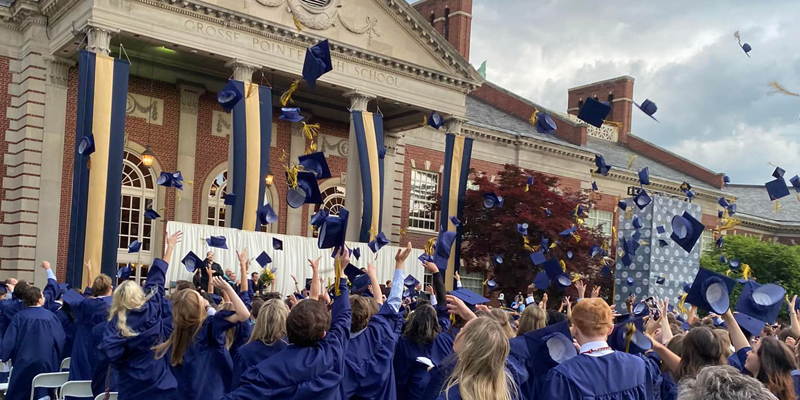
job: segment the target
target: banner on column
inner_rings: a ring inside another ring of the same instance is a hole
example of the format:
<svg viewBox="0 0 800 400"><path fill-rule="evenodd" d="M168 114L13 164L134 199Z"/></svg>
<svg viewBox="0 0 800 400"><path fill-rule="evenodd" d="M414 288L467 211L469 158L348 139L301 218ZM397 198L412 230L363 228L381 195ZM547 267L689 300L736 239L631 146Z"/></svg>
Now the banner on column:
<svg viewBox="0 0 800 400"><path fill-rule="evenodd" d="M352 119L357 143L356 143L359 159L359 168L361 175L363 198L363 209L359 237L359 242L370 242L380 231L382 217L384 162L385 149L383 140L383 126L382 115L363 111L352 111Z"/></svg>
<svg viewBox="0 0 800 400"><path fill-rule="evenodd" d="M129 65L127 61L81 50L79 58L79 78L75 150L67 270L67 281L74 287L82 288L101 272L111 276L116 275L120 208L121 188ZM83 263L90 260L95 268L95 272L83 271Z"/></svg>
<svg viewBox="0 0 800 400"><path fill-rule="evenodd" d="M271 89L254 83L231 80L231 82L242 95L242 99L232 108L233 131L233 150L231 154L229 178L232 184L227 191L236 195L236 200L231 209L231 227L249 231L260 230L260 224L257 217L257 211L264 201L266 186L264 181L269 173L272 119L272 104Z"/></svg>
<svg viewBox="0 0 800 400"><path fill-rule="evenodd" d="M454 225L450 217L455 216L462 221L465 192L468 180L473 140L460 135L448 133L446 139L445 160L440 211L441 217L441 229L456 232L456 238L453 244L447 266L446 279L448 286L452 285L452 274L460 268L460 252L462 237L462 227Z"/></svg>

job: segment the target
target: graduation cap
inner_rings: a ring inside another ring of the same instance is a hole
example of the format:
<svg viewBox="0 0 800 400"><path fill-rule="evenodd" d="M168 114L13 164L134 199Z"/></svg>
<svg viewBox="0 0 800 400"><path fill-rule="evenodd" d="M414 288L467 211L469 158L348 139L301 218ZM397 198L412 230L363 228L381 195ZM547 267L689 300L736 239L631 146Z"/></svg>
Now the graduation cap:
<svg viewBox="0 0 800 400"><path fill-rule="evenodd" d="M457 216L450 216L449 219L453 224L453 225L457 227L461 225L461 221L459 220Z"/></svg>
<svg viewBox="0 0 800 400"><path fill-rule="evenodd" d="M418 255L418 260L424 264L425 263L430 262L434 262L434 258L428 254L422 253L419 257Z"/></svg>
<svg viewBox="0 0 800 400"><path fill-rule="evenodd" d="M203 264L203 260L198 257L194 252L190 251L181 261L185 267L188 272L193 273Z"/></svg>
<svg viewBox="0 0 800 400"><path fill-rule="evenodd" d="M638 194L634 197L634 202L639 209L642 210L648 206L651 202L652 200L645 190L640 190Z"/></svg>
<svg viewBox="0 0 800 400"><path fill-rule="evenodd" d="M224 249L228 249L226 242L226 238L223 236L211 236L205 240L208 246L216 248Z"/></svg>
<svg viewBox="0 0 800 400"><path fill-rule="evenodd" d="M351 264L348 264L344 269L342 272L347 278L351 283L351 284L355 282L356 278L360 275L364 274L360 269Z"/></svg>
<svg viewBox="0 0 800 400"><path fill-rule="evenodd" d="M283 250L283 243L280 239L274 238L272 240L272 246L274 250L279 251Z"/></svg>
<svg viewBox="0 0 800 400"><path fill-rule="evenodd" d="M261 225L266 225L278 221L278 217L269 203L268 203L261 206L257 211L257 217Z"/></svg>
<svg viewBox="0 0 800 400"><path fill-rule="evenodd" d="M646 303L644 301L637 303L633 310L633 314L637 317L642 317L646 316L650 314L650 310Z"/></svg>
<svg viewBox="0 0 800 400"><path fill-rule="evenodd" d="M544 263L545 263L546 260L544 256L544 252L542 250L538 251L537 251L530 254L530 258L532 262L535 266L538 266Z"/></svg>
<svg viewBox="0 0 800 400"><path fill-rule="evenodd" d="M225 86L217 95L217 101L228 114L243 97L242 93L239 90L232 80L229 80Z"/></svg>
<svg viewBox="0 0 800 400"><path fill-rule="evenodd" d="M490 208L497 207L501 209L503 201L502 197L498 196L494 192L490 193L483 194L484 202L484 208Z"/></svg>
<svg viewBox="0 0 800 400"><path fill-rule="evenodd" d="M740 45L740 46L747 56L750 57L749 54L749 53L752 49L752 48L748 43L744 43Z"/></svg>
<svg viewBox="0 0 800 400"><path fill-rule="evenodd" d="M132 270L130 263L129 264L120 268L117 272L117 276L119 280L126 280L130 277Z"/></svg>
<svg viewBox="0 0 800 400"><path fill-rule="evenodd" d="M332 176L327 162L323 153L321 152L316 152L298 157L299 165L303 166L305 170L314 173L317 179L324 179L329 178Z"/></svg>
<svg viewBox="0 0 800 400"><path fill-rule="evenodd" d="M559 364L577 355L577 352L573 344L573 339L569 327L569 321L563 321L552 325L532 331L524 335L526 345L532 360L536 360L532 365L532 375L537 376L541 376L545 375Z"/></svg>
<svg viewBox="0 0 800 400"><path fill-rule="evenodd" d="M577 118L595 127L600 128L611 110L610 105L604 104L592 98L588 98L580 109Z"/></svg>
<svg viewBox="0 0 800 400"><path fill-rule="evenodd" d="M144 216L146 218L152 220L154 220L161 217L155 210L149 208L145 211Z"/></svg>
<svg viewBox="0 0 800 400"><path fill-rule="evenodd" d="M262 268L272 262L272 260L270 256L264 251L262 251L262 253L255 259L256 261Z"/></svg>
<svg viewBox="0 0 800 400"><path fill-rule="evenodd" d="M137 240L134 240L129 244L128 249L128 253L136 253L140 251L142 244L142 243Z"/></svg>
<svg viewBox="0 0 800 400"><path fill-rule="evenodd" d="M550 287L551 281L548 275L545 271L539 271L535 277L533 282L535 286L538 290L545 290Z"/></svg>
<svg viewBox="0 0 800 400"><path fill-rule="evenodd" d="M538 133L548 134L551 133L557 129L557 125L550 115L540 111L535 113L535 126Z"/></svg>
<svg viewBox="0 0 800 400"><path fill-rule="evenodd" d="M414 276L409 274L404 280L404 286L410 288L415 288L419 283L419 282Z"/></svg>
<svg viewBox="0 0 800 400"><path fill-rule="evenodd" d="M494 255L492 258L493 263L497 265L499 265L503 264L503 256L498 254L499 255Z"/></svg>
<svg viewBox="0 0 800 400"><path fill-rule="evenodd" d="M732 291L735 285L735 281L725 276L704 268L700 268L689 291L685 301L711 312L721 315L729 309L729 295Z"/></svg>
<svg viewBox="0 0 800 400"><path fill-rule="evenodd" d="M766 324L761 320L753 317L742 312L738 312L734 314L734 318L743 331L750 333L752 336L757 337L761 334Z"/></svg>
<svg viewBox="0 0 800 400"><path fill-rule="evenodd" d="M604 265L601 270L601 274L604 276L608 276L611 275L611 268L606 265Z"/></svg>
<svg viewBox="0 0 800 400"><path fill-rule="evenodd" d="M730 204L725 197L720 196L719 198L718 196L718 203L722 208L726 208L727 209L730 205Z"/></svg>
<svg viewBox="0 0 800 400"><path fill-rule="evenodd" d="M780 167L776 167L772 174L773 177L778 178L783 178L785 174L785 170Z"/></svg>
<svg viewBox="0 0 800 400"><path fill-rule="evenodd" d="M568 260L569 258L570 260L574 258L574 252L570 250L566 252L566 256Z"/></svg>
<svg viewBox="0 0 800 400"><path fill-rule="evenodd" d="M656 282L658 284L664 284L665 282L665 278L662 274L662 276L657 277Z"/></svg>
<svg viewBox="0 0 800 400"><path fill-rule="evenodd" d="M183 182L184 178L183 180L182 173L179 171L175 171L177 172L172 173L172 177L173 183L176 182Z"/></svg>
<svg viewBox="0 0 800 400"><path fill-rule="evenodd" d="M728 264L728 260L726 259L725 255L720 255L719 261L723 264Z"/></svg>
<svg viewBox="0 0 800 400"><path fill-rule="evenodd" d="M351 250L351 254L355 257L356 260L359 260L361 255L361 253L360 248L356 248Z"/></svg>
<svg viewBox="0 0 800 400"><path fill-rule="evenodd" d="M559 275L555 279L560 289L564 289L570 287L572 283L570 276L565 273L563 273Z"/></svg>
<svg viewBox="0 0 800 400"><path fill-rule="evenodd" d="M297 172L297 187L288 189L286 197L287 203L291 208L298 208L307 203L312 204L322 204L322 199L316 176L310 172Z"/></svg>
<svg viewBox="0 0 800 400"><path fill-rule="evenodd" d="M433 112L432 110L430 115L427 119L427 125L432 127L433 128L438 130L443 124L444 123L444 119L441 115L434 111Z"/></svg>
<svg viewBox="0 0 800 400"><path fill-rule="evenodd" d="M560 275L564 273L564 272L558 260L552 258L545 262L543 268L547 275L551 280L555 280Z"/></svg>
<svg viewBox="0 0 800 400"><path fill-rule="evenodd" d="M800 193L800 176L796 175L790 179L790 182L794 189L795 189L797 193Z"/></svg>
<svg viewBox="0 0 800 400"><path fill-rule="evenodd" d="M291 122L301 122L304 118L300 113L300 109L296 107L282 107L281 110L281 114L278 119Z"/></svg>
<svg viewBox="0 0 800 400"><path fill-rule="evenodd" d="M653 116L657 111L657 105L653 102L647 99L640 105L635 102L634 103L640 110L657 122L659 121Z"/></svg>
<svg viewBox="0 0 800 400"><path fill-rule="evenodd" d="M593 181L592 183L592 187L593 191L597 191L599 190L597 185L596 181Z"/></svg>
<svg viewBox="0 0 800 400"><path fill-rule="evenodd" d="M317 78L318 79L324 74L332 70L333 69L332 65L329 42L326 39L307 49L304 62L302 73L303 78L312 90L315 86Z"/></svg>
<svg viewBox="0 0 800 400"><path fill-rule="evenodd" d="M318 248L324 249L340 247L344 248L345 236L347 228L349 213L344 207L339 209L339 216L327 216L319 231L318 240Z"/></svg>
<svg viewBox="0 0 800 400"><path fill-rule="evenodd" d="M723 183L726 185L730 183L730 177L726 174L724 174L723 179Z"/></svg>
<svg viewBox="0 0 800 400"><path fill-rule="evenodd" d="M623 211L625 211L627 208L627 202L623 200L620 200L618 203L618 207Z"/></svg>
<svg viewBox="0 0 800 400"><path fill-rule="evenodd" d="M595 257L600 254L602 253L602 247L598 245L595 244L590 247L590 257Z"/></svg>
<svg viewBox="0 0 800 400"><path fill-rule="evenodd" d="M641 170L640 170L638 174L640 185L650 185L649 172L649 167L646 167Z"/></svg>
<svg viewBox="0 0 800 400"><path fill-rule="evenodd" d="M172 174L165 172L161 171L159 178L157 180L157 184L166 187L172 187L172 180L173 182Z"/></svg>
<svg viewBox="0 0 800 400"><path fill-rule="evenodd" d="M716 241L716 245L718 248L722 248L724 243L724 237L720 236Z"/></svg>
<svg viewBox="0 0 800 400"><path fill-rule="evenodd" d="M627 284L630 286L634 284L634 282L635 282L633 277L628 277L626 280Z"/></svg>
<svg viewBox="0 0 800 400"><path fill-rule="evenodd" d="M673 232L670 236L670 238L687 252L691 252L698 239L700 238L704 229L704 225L699 221L693 217L688 212L684 212L682 216L675 215L671 222Z"/></svg>
<svg viewBox="0 0 800 400"><path fill-rule="evenodd" d="M465 304L471 308L474 308L474 306L479 304L488 303L490 300L478 294L477 294L466 288L462 288L451 291L449 294L454 296L462 300Z"/></svg>
<svg viewBox="0 0 800 400"><path fill-rule="evenodd" d="M366 296L371 297L371 293L368 292L364 293L364 292L371 283L371 278L366 274L357 275L356 279L351 281L352 285L352 289L353 293L357 294L362 293Z"/></svg>
<svg viewBox="0 0 800 400"><path fill-rule="evenodd" d="M486 281L486 285L489 290L493 290L497 288L497 284L495 280L493 278Z"/></svg>
<svg viewBox="0 0 800 400"><path fill-rule="evenodd" d="M389 244L389 240L385 236L383 232L379 232L372 241L368 242L368 246L373 253L377 253L381 248L388 244Z"/></svg>
<svg viewBox="0 0 800 400"><path fill-rule="evenodd" d="M634 215L632 219L632 225L635 229L639 229L643 227L643 224L641 219L638 215Z"/></svg>
<svg viewBox="0 0 800 400"><path fill-rule="evenodd" d="M577 228L573 226L565 230L564 230L559 233L560 236L568 236L572 234L577 231Z"/></svg>
<svg viewBox="0 0 800 400"><path fill-rule="evenodd" d="M441 228L437 239L434 257L434 262L437 266L442 271L447 269L447 263L450 257L451 249L456 238L456 232L452 231L448 231Z"/></svg>
<svg viewBox="0 0 800 400"><path fill-rule="evenodd" d="M528 234L527 230L529 226L527 223L518 223L517 226L517 231L523 235L527 235Z"/></svg>
<svg viewBox="0 0 800 400"><path fill-rule="evenodd" d="M608 343L611 348L617 351L627 352L633 354L642 353L652 348L652 343L648 337L644 334L644 325L642 316L637 318L629 318L624 322L616 324L609 338Z"/></svg>
<svg viewBox="0 0 800 400"><path fill-rule="evenodd" d="M764 284L759 284L752 280L747 280L745 284L735 308L736 311L752 316L766 323L770 324L774 323L782 307L786 293L785 289L778 285L770 283Z"/></svg>
<svg viewBox="0 0 800 400"><path fill-rule="evenodd" d="M224 204L227 205L234 205L236 202L236 195L232 193L226 193L224 197Z"/></svg>
<svg viewBox="0 0 800 400"><path fill-rule="evenodd" d="M667 241L663 239L659 239L658 241L659 243L659 247L661 248L669 246Z"/></svg>
<svg viewBox="0 0 800 400"><path fill-rule="evenodd" d="M81 139L78 145L78 151L77 149L79 155L91 155L95 150L95 144L93 134L89 133L91 134L84 135Z"/></svg>
<svg viewBox="0 0 800 400"><path fill-rule="evenodd" d="M635 230L631 237L633 241L637 242L637 244L636 248L638 248L638 243L641 238L641 231L637 230Z"/></svg>
<svg viewBox="0 0 800 400"><path fill-rule="evenodd" d="M789 191L783 178L777 178L777 179L770 181L765 184L770 200L776 200L784 197L789 195Z"/></svg>
<svg viewBox="0 0 800 400"><path fill-rule="evenodd" d="M656 229L657 233L660 234L664 234L666 231L664 227L662 226L657 226Z"/></svg>
<svg viewBox="0 0 800 400"><path fill-rule="evenodd" d="M602 155L596 154L595 157L595 164L597 168L596 173L599 173L604 176L607 176L611 168L611 166L607 165Z"/></svg>

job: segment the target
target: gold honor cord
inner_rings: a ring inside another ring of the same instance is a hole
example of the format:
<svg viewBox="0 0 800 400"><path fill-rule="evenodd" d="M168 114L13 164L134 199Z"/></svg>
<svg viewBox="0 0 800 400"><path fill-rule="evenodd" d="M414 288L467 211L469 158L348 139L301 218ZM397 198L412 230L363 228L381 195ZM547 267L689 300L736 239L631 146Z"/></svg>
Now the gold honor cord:
<svg viewBox="0 0 800 400"><path fill-rule="evenodd" d="M630 347L634 333L636 332L636 326L632 323L627 323L626 326L626 339L625 352L628 353L630 352Z"/></svg>

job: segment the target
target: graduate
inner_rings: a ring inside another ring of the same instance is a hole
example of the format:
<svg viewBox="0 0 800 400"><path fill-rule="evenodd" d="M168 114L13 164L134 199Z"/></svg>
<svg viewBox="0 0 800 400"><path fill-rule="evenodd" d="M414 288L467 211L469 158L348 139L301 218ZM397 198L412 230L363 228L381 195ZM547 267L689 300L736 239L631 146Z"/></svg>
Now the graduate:
<svg viewBox="0 0 800 400"><path fill-rule="evenodd" d="M324 302L313 299L302 300L292 308L287 318L287 335L290 344L281 352L248 369L240 378L240 387L222 398L226 400L277 399L281 400L336 399L340 398L340 386L344 373L344 357L349 341L349 331L351 324L351 309L346 281L343 277L339 282L339 294L334 296L334 303L330 315ZM338 246L337 262L341 265L349 265L349 252Z"/></svg>
<svg viewBox="0 0 800 400"><path fill-rule="evenodd" d="M286 335L286 320L290 311L284 302L278 299L270 299L258 308L255 324L253 326L252 333L248 343L240 347L234 358L234 364L231 388L233 390L238 389L241 376L247 369L277 354L288 346ZM256 302L253 302L255 311Z"/></svg>
<svg viewBox="0 0 800 400"><path fill-rule="evenodd" d="M404 250L398 249L395 259L395 267L392 288L385 304L378 298L354 295L350 299L353 316L350 332L350 342L345 359L345 376L341 386L343 399L381 399L392 400L396 399L396 391L394 379L393 360L395 347L403 326L403 316L400 309L403 283L405 277L403 266L412 249L410 241ZM371 287L378 294L379 283L374 266L368 263L368 275ZM381 308L375 314L376 304Z"/></svg>
<svg viewBox="0 0 800 400"><path fill-rule="evenodd" d="M164 259L170 260L175 247L182 235L180 231L167 237L167 246L163 259L155 259L149 269L144 292L135 281L126 281L114 291L111 307L109 311L110 318L99 349L101 360L108 360L119 375L118 399L123 400L133 399L162 400L175 400L181 397L177 394L177 383L164 360L156 360L153 349L166 334L162 314L165 291L165 277L168 266Z"/></svg>
<svg viewBox="0 0 800 400"><path fill-rule="evenodd" d="M97 350L102 343L104 334L107 328L108 322L107 320L95 325L91 332L92 344L90 355L91 373L92 373L91 382L92 392L95 397L106 392L118 392L118 373L107 358L101 356Z"/></svg>
<svg viewBox="0 0 800 400"><path fill-rule="evenodd" d="M572 333L580 346L580 354L561 363L548 373L546 386L543 390L545 400L572 400L601 397L609 400L624 399L655 399L660 385L660 373L652 363L642 357L612 350L606 340L613 329L611 308L600 298L584 298L572 309L571 320L573 324Z"/></svg>
<svg viewBox="0 0 800 400"><path fill-rule="evenodd" d="M60 367L61 353L63 349L65 334L60 323L53 313L43 307L45 300L40 289L30 285L18 285L15 289L15 297L21 301L25 308L16 313L4 335L0 352L0 359L4 362L12 361L13 367L5 400L22 400L31 398L31 391L32 381L35 376L41 373L57 372ZM34 398L38 399L49 395L47 389L37 389Z"/></svg>
<svg viewBox="0 0 800 400"><path fill-rule="evenodd" d="M111 306L112 284L111 278L104 274L100 274L94 280L92 286L92 297L85 298L74 291L68 291L63 298L64 307L71 315L76 327L75 337L71 355L69 374L71 380L91 380L93 376L91 359L94 352L92 336L92 331L96 325L108 319L108 310ZM91 261L89 260L83 265L91 271Z"/></svg>
<svg viewBox="0 0 800 400"><path fill-rule="evenodd" d="M26 308L22 301L21 302L20 297L29 284L25 281L20 281L11 288L11 296L6 295L6 299L0 302L0 337L4 337L6 331L10 325L13 318L18 312Z"/></svg>

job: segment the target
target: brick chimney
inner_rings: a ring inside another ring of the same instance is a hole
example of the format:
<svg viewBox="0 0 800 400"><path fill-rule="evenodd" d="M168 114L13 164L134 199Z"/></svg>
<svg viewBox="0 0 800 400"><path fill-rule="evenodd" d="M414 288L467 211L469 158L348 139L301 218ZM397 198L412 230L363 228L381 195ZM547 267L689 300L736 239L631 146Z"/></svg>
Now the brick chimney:
<svg viewBox="0 0 800 400"><path fill-rule="evenodd" d="M469 62L469 56L471 31L472 11L473 0L423 0L417 2L412 5L434 28L438 32Z"/></svg>
<svg viewBox="0 0 800 400"><path fill-rule="evenodd" d="M589 84L568 89L568 104L567 109L569 114L577 115L579 110L583 103L588 98L594 98L600 101L607 101L611 104L612 108L607 120L616 122L621 124L618 136L618 142L625 144L628 142L628 136L631 131L631 119L633 102L633 96L634 78L627 76L623 76Z"/></svg>

